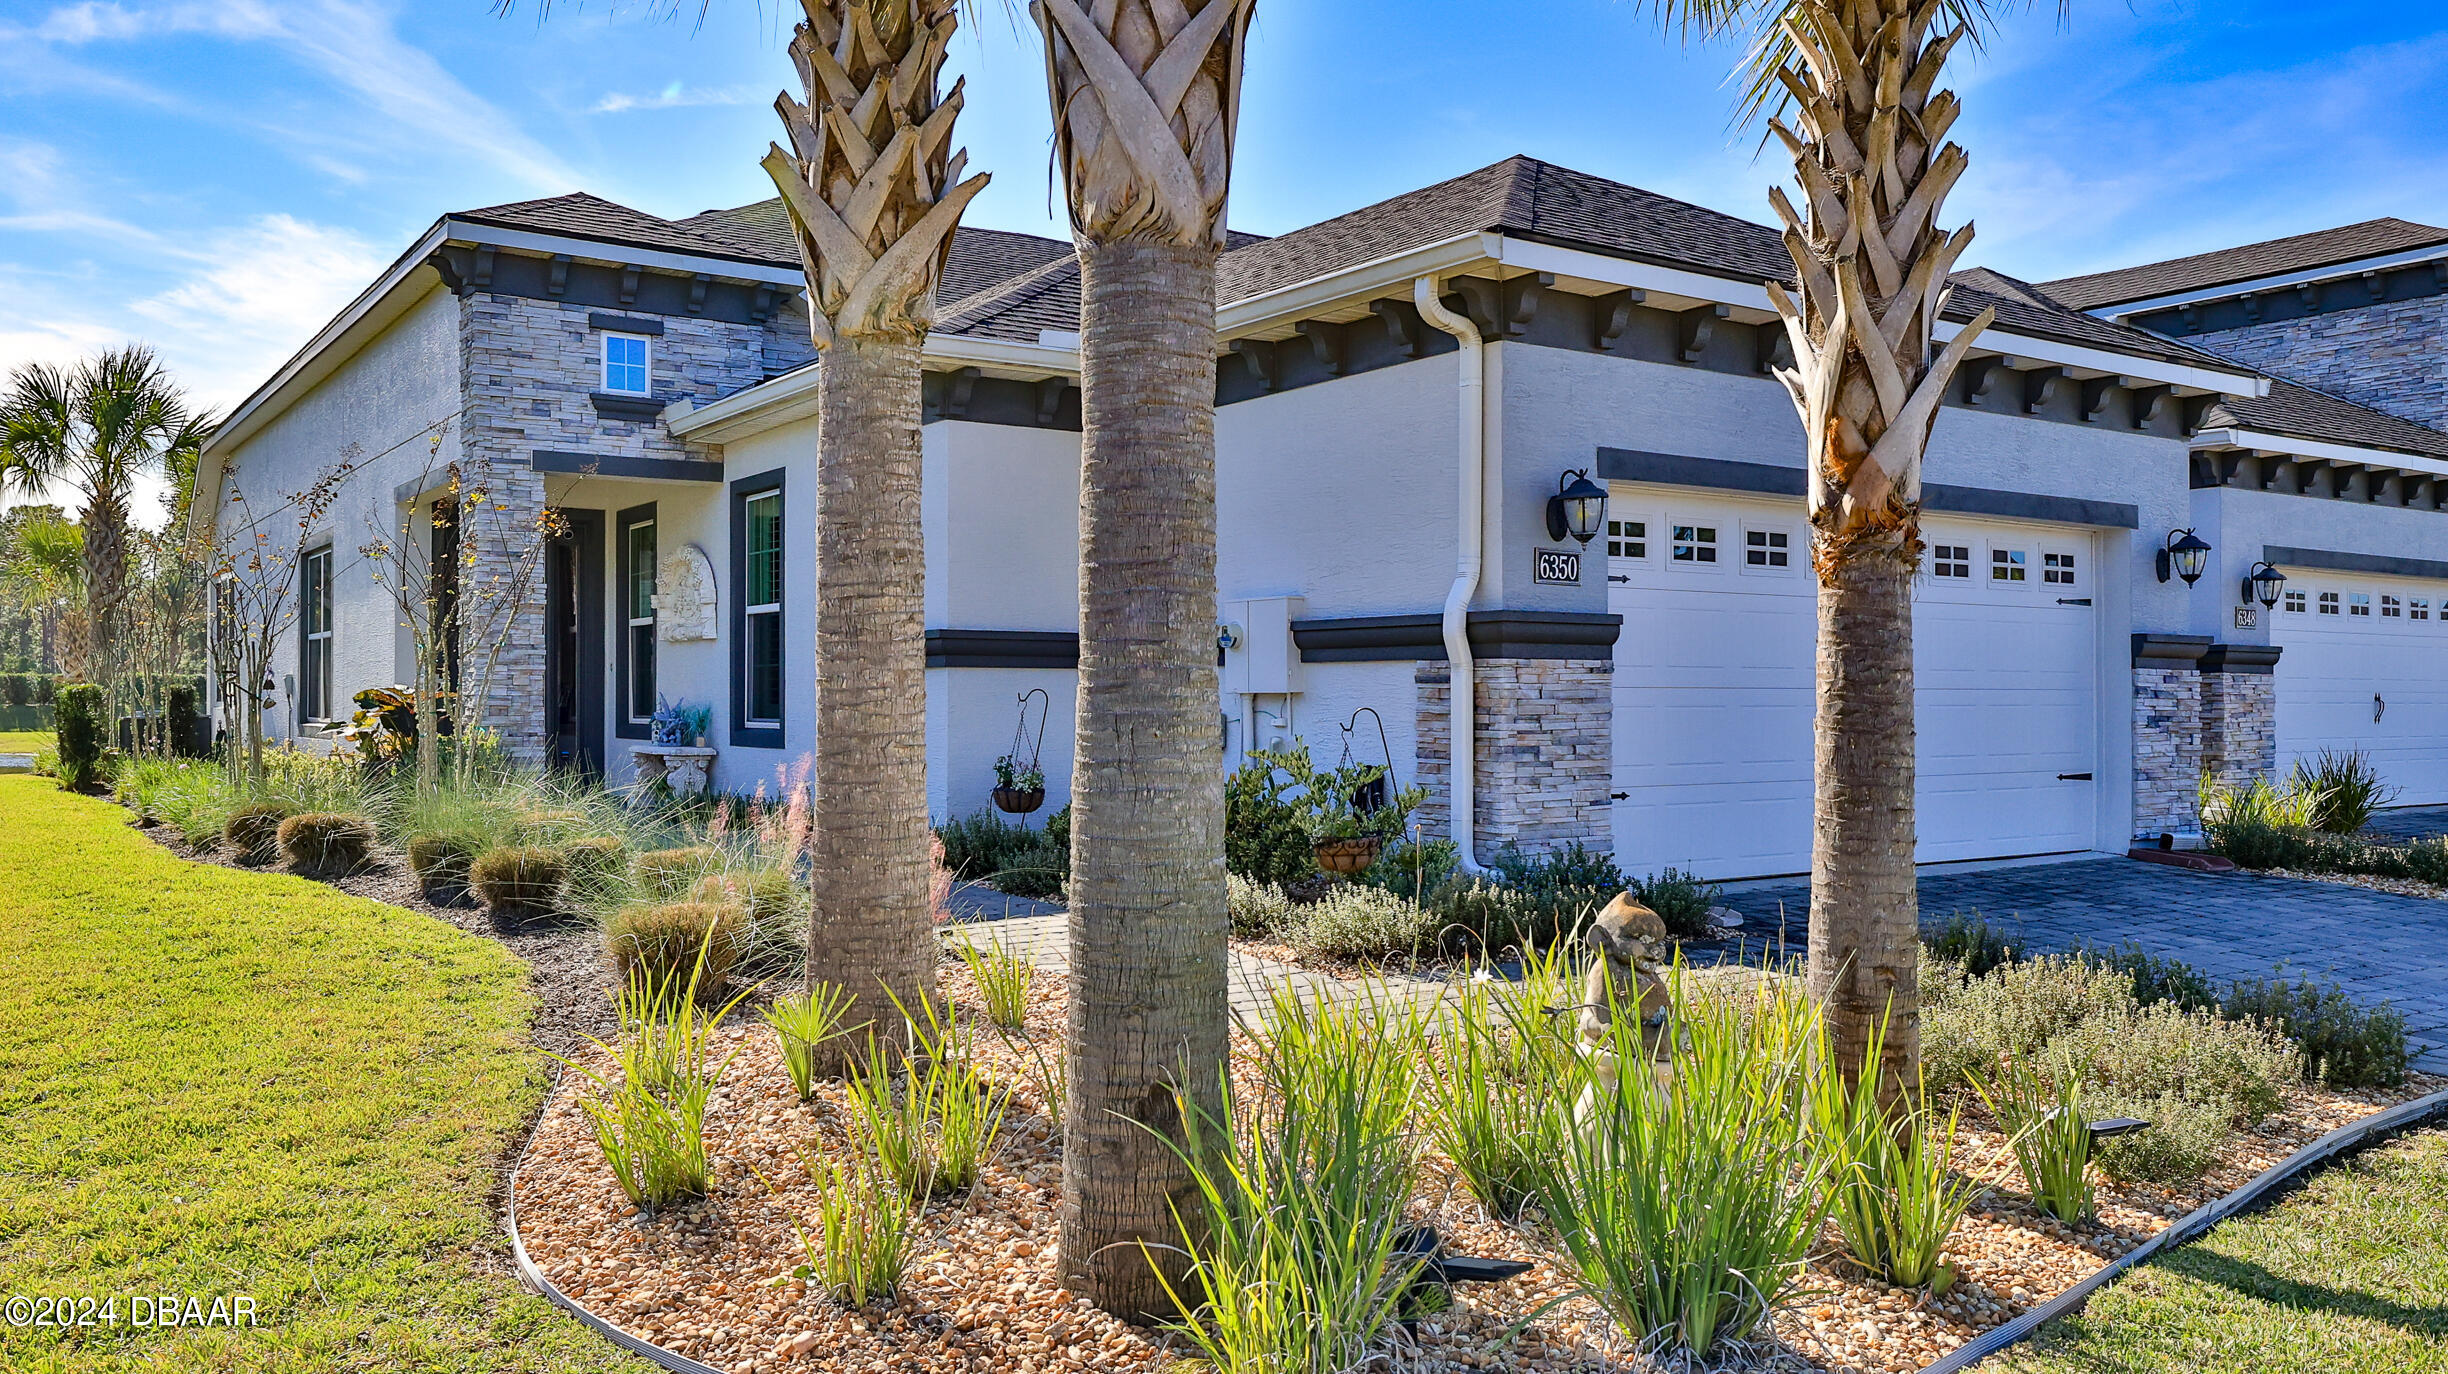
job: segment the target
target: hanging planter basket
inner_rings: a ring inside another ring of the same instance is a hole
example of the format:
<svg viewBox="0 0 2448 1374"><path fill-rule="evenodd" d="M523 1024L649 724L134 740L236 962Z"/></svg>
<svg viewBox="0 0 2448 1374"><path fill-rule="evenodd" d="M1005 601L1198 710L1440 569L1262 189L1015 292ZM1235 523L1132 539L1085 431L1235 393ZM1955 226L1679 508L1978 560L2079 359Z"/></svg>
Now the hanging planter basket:
<svg viewBox="0 0 2448 1374"><path fill-rule="evenodd" d="M1015 788L997 787L992 790L992 800L998 809L1009 814L1024 815L1040 810L1045 798L1045 791L1042 787L1032 788Z"/></svg>
<svg viewBox="0 0 2448 1374"><path fill-rule="evenodd" d="M1380 854L1383 842L1379 836L1320 841L1313 843L1313 855L1320 872L1336 876L1349 876L1362 872L1372 865Z"/></svg>

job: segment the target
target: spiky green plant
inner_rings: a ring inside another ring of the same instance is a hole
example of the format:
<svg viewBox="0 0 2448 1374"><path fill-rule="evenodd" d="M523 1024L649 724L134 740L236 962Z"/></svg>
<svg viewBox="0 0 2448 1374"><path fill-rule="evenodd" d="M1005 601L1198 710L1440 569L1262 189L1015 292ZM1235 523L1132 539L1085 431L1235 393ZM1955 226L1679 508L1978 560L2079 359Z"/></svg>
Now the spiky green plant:
<svg viewBox="0 0 2448 1374"><path fill-rule="evenodd" d="M978 989L990 1023L1005 1031L1019 1031L1025 1027L1029 995L1035 972L1034 965L999 948L961 941L957 946L958 954Z"/></svg>
<svg viewBox="0 0 2448 1374"><path fill-rule="evenodd" d="M801 1101L810 1100L819 1071L821 1048L846 1031L842 1022L850 1000L837 988L828 986L779 998L764 1010L763 1019L773 1031L790 1080Z"/></svg>
<svg viewBox="0 0 2448 1374"><path fill-rule="evenodd" d="M1848 1085L1841 1075L1823 1067L1810 1091L1811 1123L1827 1174L1828 1206L1854 1262L1886 1283L1943 1293L1953 1284L1955 1270L1942 1253L1957 1224L1981 1190L1981 1185L1953 1173L1960 1112L1951 1108L1941 1120L1921 1082L1895 1092L1887 1104L1875 1039L1862 1072Z"/></svg>
<svg viewBox="0 0 2448 1374"><path fill-rule="evenodd" d="M1564 1002L1543 1000L1541 994L1555 992L1564 955L1559 950L1529 955L1519 983L1483 974L1463 983L1436 1015L1421 1020L1419 1094L1415 1119L1455 1166L1466 1187L1493 1218L1516 1220L1539 1194L1543 1175L1561 1150L1560 1117L1548 1108L1553 1101L1575 1099L1582 1089L1582 1062L1546 1009Z"/></svg>
<svg viewBox="0 0 2448 1374"><path fill-rule="evenodd" d="M710 1015L699 1008L697 993L705 962L703 952L684 985L673 975L639 971L611 995L623 1031L617 1048L589 1036L590 1042L614 1060L610 1072L578 1059L555 1056L588 1079L595 1091L579 1103L591 1121L597 1142L625 1197L648 1214L673 1202L705 1195L711 1182L711 1163L702 1138L706 1103L738 1052L713 1060L713 1030L747 993L744 989Z"/></svg>
<svg viewBox="0 0 2448 1374"><path fill-rule="evenodd" d="M2041 1210L2060 1221L2075 1222L2093 1211L2094 1191L2089 1174L2092 1140L2083 1102L2082 1071L2072 1063L2039 1063L2029 1059L2009 1059L1991 1081L1974 1077L1974 1088L2009 1139L2032 1200Z"/></svg>

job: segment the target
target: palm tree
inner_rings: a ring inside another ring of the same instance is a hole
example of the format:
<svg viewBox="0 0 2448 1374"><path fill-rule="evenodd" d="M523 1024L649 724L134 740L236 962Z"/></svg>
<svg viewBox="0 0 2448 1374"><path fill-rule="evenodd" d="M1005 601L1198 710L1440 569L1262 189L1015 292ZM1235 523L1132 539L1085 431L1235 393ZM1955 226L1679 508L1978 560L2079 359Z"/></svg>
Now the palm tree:
<svg viewBox="0 0 2448 1374"><path fill-rule="evenodd" d="M82 528L64 516L57 506L17 507L0 520L0 584L40 619L42 641L51 654L56 668L71 681L85 680L87 658L84 604L84 541Z"/></svg>
<svg viewBox="0 0 2448 1374"><path fill-rule="evenodd" d="M775 102L792 148L772 147L762 163L783 196L806 271L812 331L820 356L815 558L817 698L811 822L813 893L807 987L831 982L854 999L849 1025L915 1009L935 991L926 777L923 543L921 529L921 351L955 225L988 176L960 177L966 154L950 150L953 125L963 102L961 82L939 97L937 78L958 19L956 0L806 0L790 48L806 100L784 94Z"/></svg>
<svg viewBox="0 0 2448 1374"><path fill-rule="evenodd" d="M63 486L81 499L86 626L85 674L107 685L116 674L114 647L126 593L130 507L137 477L193 469L194 454L210 431L210 419L192 412L179 388L148 348L133 344L90 358L72 368L34 362L16 369L0 402L0 477L25 494Z"/></svg>
<svg viewBox="0 0 2448 1374"><path fill-rule="evenodd" d="M1974 236L1970 223L1950 234L1938 226L1945 198L1969 165L1962 148L1945 140L1961 102L1937 85L1948 56L1968 38L1976 42L2016 0L1652 0L1662 22L1702 36L1735 34L1752 39L1748 112L1774 107L1766 127L1791 156L1803 201L1799 210L1780 186L1769 193L1797 273L1794 286L1767 284L1791 342L1795 366L1779 370L1805 426L1813 567L1818 578L1814 825L1808 985L1825 1010L1840 1067L1856 1073L1875 1042L1890 1083L1912 1083L1919 1062L1912 582L1919 567L1922 464L1931 428L1956 370L1994 312L1983 308L1940 350L1933 334L1948 304L1950 270Z"/></svg>
<svg viewBox="0 0 2448 1374"><path fill-rule="evenodd" d="M1214 394L1216 382L1215 267L1222 245L1250 0L1035 0L1030 9L1044 35L1056 149L1082 269L1081 637L1073 794L1067 1096L1060 1248L1065 1282L1104 1309L1136 1320L1170 1311L1158 1266L1179 1283L1184 1268L1174 1213L1193 1214L1178 1106L1216 1111L1229 1032L1221 751L1216 727Z"/></svg>

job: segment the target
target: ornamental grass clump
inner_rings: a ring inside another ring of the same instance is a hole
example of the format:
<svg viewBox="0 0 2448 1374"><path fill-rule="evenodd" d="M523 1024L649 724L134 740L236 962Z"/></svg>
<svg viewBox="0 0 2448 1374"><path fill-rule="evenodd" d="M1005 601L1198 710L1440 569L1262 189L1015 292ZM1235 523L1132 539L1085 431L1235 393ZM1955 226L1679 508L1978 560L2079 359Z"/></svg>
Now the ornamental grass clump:
<svg viewBox="0 0 2448 1374"><path fill-rule="evenodd" d="M1566 946L1526 956L1520 982L1503 981L1484 973L1460 985L1438 1015L1420 1021L1417 1123L1451 1161L1467 1189L1493 1219L1517 1221L1539 1194L1547 1170L1562 1148L1563 1117L1550 1109L1552 1102L1576 1100L1582 1089L1583 1061L1567 1038L1573 1022L1545 1010L1574 1002Z"/></svg>
<svg viewBox="0 0 2448 1374"><path fill-rule="evenodd" d="M973 1190L998 1140L1010 1094L985 1080L950 1003L938 1011L931 1003L923 1006L925 1026L909 1021L910 1044L905 1052L888 1046L881 1037L869 1036L860 1068L849 1082L849 1110L876 1166L903 1186L913 1199Z"/></svg>
<svg viewBox="0 0 2448 1374"><path fill-rule="evenodd" d="M439 905L455 905L469 898L472 865L486 846L480 836L455 833L422 833L410 836L406 846L407 862L425 897Z"/></svg>
<svg viewBox="0 0 2448 1374"><path fill-rule="evenodd" d="M1376 1361L1420 1274L1422 1260L1404 1247L1407 1202L1416 1176L1420 1149L1407 1119L1418 1078L1405 1033L1365 1004L1311 1007L1287 987L1276 989L1270 1020L1277 1032L1261 1054L1259 1092L1243 1101L1226 1091L1222 1113L1212 1116L1177 1093L1185 1139L1175 1148L1191 1172L1196 1200L1178 1219L1192 1262L1184 1293L1165 1283L1173 1304L1189 1316L1173 1325L1221 1374L1335 1374Z"/></svg>
<svg viewBox="0 0 2448 1374"><path fill-rule="evenodd" d="M763 1012L764 1021L772 1029L788 1075L801 1102L810 1100L833 1041L844 1033L843 1021L851 999L846 989L826 983L811 991L778 998Z"/></svg>
<svg viewBox="0 0 2448 1374"><path fill-rule="evenodd" d="M281 822L276 831L279 847L290 868L299 875L314 878L331 878L353 873L365 864L378 837L374 825L364 817L346 813L312 812L289 817Z"/></svg>
<svg viewBox="0 0 2448 1374"><path fill-rule="evenodd" d="M1849 1086L1832 1065L1821 1065L1810 1094L1810 1118L1817 1149L1827 1169L1828 1207L1853 1261L1885 1284L1944 1293L1955 1282L1956 1269L1943 1258L1947 1241L1983 1186L1954 1172L1960 1112L1951 1108L1942 1118L1920 1085L1895 1092L1892 1105L1883 1105L1882 1027L1863 1051L1863 1068Z"/></svg>
<svg viewBox="0 0 2448 1374"><path fill-rule="evenodd" d="M298 811L294 804L281 800L268 800L241 805L228 812L223 829L223 838L241 863L261 866L273 863L279 858L279 830L282 823Z"/></svg>
<svg viewBox="0 0 2448 1374"><path fill-rule="evenodd" d="M723 985L736 961L735 935L740 921L736 908L722 904L682 902L624 908L613 915L606 928L606 946L624 980L642 973L661 980L683 975L693 966L701 969L703 986L710 989Z"/></svg>
<svg viewBox="0 0 2448 1374"><path fill-rule="evenodd" d="M805 962L809 901L784 867L771 866L714 873L701 878L690 890L689 900L700 903L728 905L740 914L733 938L739 966L748 970L773 973L794 972Z"/></svg>
<svg viewBox="0 0 2448 1374"><path fill-rule="evenodd" d="M895 1297L907 1271L917 1211L908 1191L866 1156L851 1162L812 1158L803 1151L800 1159L818 1188L815 1237L793 1218L804 1260L790 1271L790 1276L810 1283L829 1300L854 1309Z"/></svg>
<svg viewBox="0 0 2448 1374"><path fill-rule="evenodd" d="M1617 1014L1606 1049L1625 1070L1593 1092L1586 1120L1563 1131L1563 1145L1540 1199L1580 1290L1603 1309L1623 1338L1651 1349L1677 1348L1703 1358L1722 1345L1750 1338L1798 1281L1827 1214L1827 1171L1807 1122L1807 1089L1814 1066L1828 1058L1820 1016L1791 977L1769 977L1747 996L1676 996L1685 1035L1672 1051L1672 1074L1662 1086L1644 1069L1651 1059L1637 1016Z"/></svg>
<svg viewBox="0 0 2448 1374"><path fill-rule="evenodd" d="M1972 1079L1976 1092L2008 1137L2032 1201L2039 1210L2060 1221L2072 1223L2092 1213L2095 1193L2089 1177L2092 1143L2081 1067L2065 1061L2043 1062L2020 1058L2006 1060L1993 1075Z"/></svg>
<svg viewBox="0 0 2448 1374"><path fill-rule="evenodd" d="M711 846L697 845L641 852L631 862L631 871L640 896L650 902L671 902L680 900L705 877L720 872L725 865L721 850Z"/></svg>
<svg viewBox="0 0 2448 1374"><path fill-rule="evenodd" d="M990 1024L1004 1031L1019 1031L1025 1028L1029 997L1035 973L1034 964L998 948L961 942L957 951L977 988Z"/></svg>
<svg viewBox="0 0 2448 1374"><path fill-rule="evenodd" d="M541 846L507 846L485 850L470 866L470 888L495 919L524 922L553 916L559 912L568 867L560 850Z"/></svg>
<svg viewBox="0 0 2448 1374"><path fill-rule="evenodd" d="M561 1061L589 1079L594 1091L580 1101L607 1164L626 1198L646 1213L709 1193L712 1169L703 1134L705 1107L738 1050L718 1061L712 1058L712 1032L745 994L744 990L710 1015L700 1014L697 1003L710 940L684 980L639 969L612 997L623 1029L618 1048L588 1039L614 1061L610 1072L573 1058Z"/></svg>

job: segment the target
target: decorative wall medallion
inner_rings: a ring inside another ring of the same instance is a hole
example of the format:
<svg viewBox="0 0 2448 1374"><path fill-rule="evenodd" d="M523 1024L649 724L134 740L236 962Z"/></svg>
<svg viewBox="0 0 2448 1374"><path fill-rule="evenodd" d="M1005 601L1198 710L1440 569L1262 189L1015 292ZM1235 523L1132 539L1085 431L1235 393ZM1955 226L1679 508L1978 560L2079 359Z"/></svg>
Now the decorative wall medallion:
<svg viewBox="0 0 2448 1374"><path fill-rule="evenodd" d="M717 638L719 592L713 564L705 549L692 542L665 555L659 569L655 606L663 640L672 643L711 640Z"/></svg>

